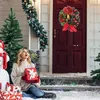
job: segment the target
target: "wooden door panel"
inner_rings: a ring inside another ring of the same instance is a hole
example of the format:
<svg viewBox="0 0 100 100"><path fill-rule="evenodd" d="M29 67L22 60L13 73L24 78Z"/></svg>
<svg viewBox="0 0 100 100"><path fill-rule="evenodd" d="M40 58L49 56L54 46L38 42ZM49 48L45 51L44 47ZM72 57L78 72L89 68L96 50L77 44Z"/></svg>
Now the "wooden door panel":
<svg viewBox="0 0 100 100"><path fill-rule="evenodd" d="M82 31L78 31L77 33L73 33L73 46L76 47L74 46L78 47L83 46L83 38L82 33L83 35Z"/></svg>
<svg viewBox="0 0 100 100"><path fill-rule="evenodd" d="M83 68L84 62L83 58L84 56L84 52L80 51L76 51L74 52L73 53L73 66L77 71L78 72L85 72L85 69Z"/></svg>
<svg viewBox="0 0 100 100"><path fill-rule="evenodd" d="M82 59L82 55L81 52L75 51L77 52L73 52L73 66L81 66L82 62L81 63Z"/></svg>
<svg viewBox="0 0 100 100"><path fill-rule="evenodd" d="M54 0L53 3L54 1L53 7L54 5L53 10L53 73L69 73L73 72L71 73L80 72L86 72L86 0ZM59 16L59 12L65 7L67 6L71 6L77 8L80 13L80 23L78 27L77 28L77 32L72 32L72 33L68 31L63 32L62 29L63 27L60 25L58 17Z"/></svg>
<svg viewBox="0 0 100 100"><path fill-rule="evenodd" d="M57 33L56 37L57 35L56 39L58 40L56 40L57 44L60 44L56 46L57 51L58 50L62 50L66 49L66 47L68 44L68 34L65 33L67 32L62 32L62 30L57 30L56 35Z"/></svg>
<svg viewBox="0 0 100 100"><path fill-rule="evenodd" d="M64 69L66 71L64 72L65 74L67 70L66 69L68 68L66 68L68 65L68 52L64 51L56 51L55 54L56 57L55 62L56 67L53 67L54 72L57 71L59 73L63 73ZM62 59L63 57L63 61Z"/></svg>

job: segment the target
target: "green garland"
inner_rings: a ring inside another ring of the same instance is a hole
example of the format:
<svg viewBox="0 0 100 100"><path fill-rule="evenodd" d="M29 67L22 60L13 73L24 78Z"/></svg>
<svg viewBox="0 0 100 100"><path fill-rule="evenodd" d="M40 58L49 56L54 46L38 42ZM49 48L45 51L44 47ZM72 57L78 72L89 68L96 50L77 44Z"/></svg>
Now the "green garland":
<svg viewBox="0 0 100 100"><path fill-rule="evenodd" d="M27 15L27 19L29 24L34 32L35 32L37 37L39 37L40 44L40 48L43 52L44 50L48 44L47 32L45 31L43 25L40 24L37 18L37 14L36 10L32 5L30 1L31 0L22 0L22 6L24 10Z"/></svg>

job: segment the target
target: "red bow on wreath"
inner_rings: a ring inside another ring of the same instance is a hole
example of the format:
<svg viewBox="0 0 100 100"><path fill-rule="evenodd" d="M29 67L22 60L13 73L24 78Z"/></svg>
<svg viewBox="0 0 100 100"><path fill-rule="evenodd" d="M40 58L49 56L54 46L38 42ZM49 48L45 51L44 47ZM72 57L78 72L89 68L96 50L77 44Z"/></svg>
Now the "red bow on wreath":
<svg viewBox="0 0 100 100"><path fill-rule="evenodd" d="M77 27L78 26L80 22L80 18L79 14L80 14L78 10L73 7L69 6L65 7L59 12L59 21L61 25L62 27L63 25L63 27L62 31L66 31L69 30L71 32L77 32L76 26Z"/></svg>
<svg viewBox="0 0 100 100"><path fill-rule="evenodd" d="M70 25L67 23L65 24L64 25L62 31L65 31L69 29L70 32L77 32L76 28L72 25Z"/></svg>

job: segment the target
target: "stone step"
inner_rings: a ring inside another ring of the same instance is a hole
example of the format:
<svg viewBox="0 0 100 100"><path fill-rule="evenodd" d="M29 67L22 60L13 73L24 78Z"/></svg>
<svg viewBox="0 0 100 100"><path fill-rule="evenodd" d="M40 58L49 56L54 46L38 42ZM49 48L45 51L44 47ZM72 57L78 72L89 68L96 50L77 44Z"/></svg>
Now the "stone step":
<svg viewBox="0 0 100 100"><path fill-rule="evenodd" d="M100 86L95 86L81 85L41 85L40 88L44 90L57 91L100 91Z"/></svg>
<svg viewBox="0 0 100 100"><path fill-rule="evenodd" d="M41 84L44 85L84 85L82 84L87 85L93 85L91 86L95 85L99 85L100 83L100 82L98 83L95 82L91 79L93 78L87 77L50 77L46 76L48 77L41 77Z"/></svg>
<svg viewBox="0 0 100 100"><path fill-rule="evenodd" d="M96 91L94 90L98 91L96 90L100 91L100 81L96 82L95 83L92 79L92 77L88 76L85 74L78 74L74 73L76 74L43 74L39 75L41 76L41 87L39 88L46 90L50 90L65 91L72 90L87 91L85 90L89 91L93 91L91 90Z"/></svg>

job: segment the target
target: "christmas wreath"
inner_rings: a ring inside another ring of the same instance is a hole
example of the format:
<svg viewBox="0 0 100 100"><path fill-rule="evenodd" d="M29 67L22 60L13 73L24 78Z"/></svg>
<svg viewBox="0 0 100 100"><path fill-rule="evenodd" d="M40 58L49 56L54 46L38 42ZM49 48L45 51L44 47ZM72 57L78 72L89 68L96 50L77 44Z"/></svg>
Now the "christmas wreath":
<svg viewBox="0 0 100 100"><path fill-rule="evenodd" d="M61 25L62 27L63 25L63 27L62 31L66 31L69 30L71 32L77 32L76 26L77 27L79 25L80 21L80 15L78 14L80 14L78 10L76 9L74 8L76 7L66 6L68 7L64 7L59 13L59 21Z"/></svg>
<svg viewBox="0 0 100 100"><path fill-rule="evenodd" d="M38 18L37 17L37 13L35 8L32 4L32 1L30 0L22 0L22 6L27 16L27 19L30 26L35 33L38 38L39 36L40 48L43 52L44 50L48 44L47 32L45 31L43 25L40 24Z"/></svg>

